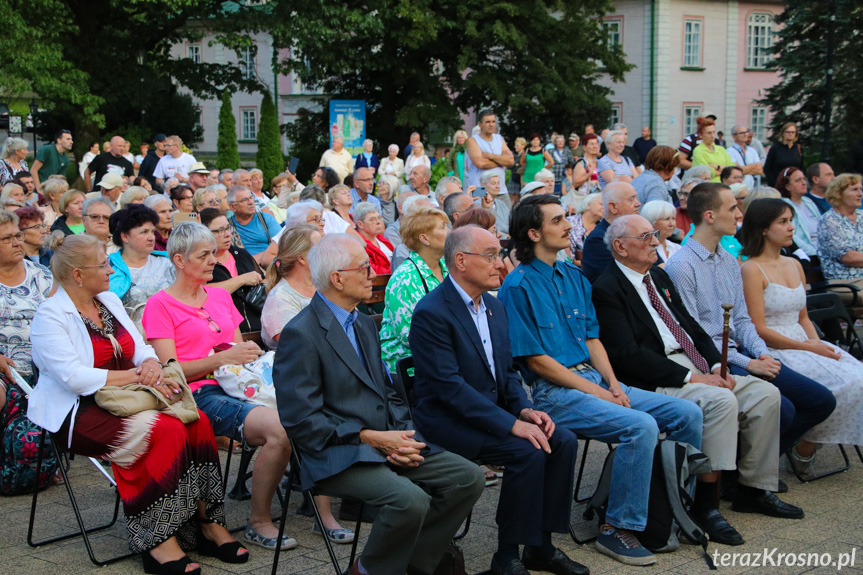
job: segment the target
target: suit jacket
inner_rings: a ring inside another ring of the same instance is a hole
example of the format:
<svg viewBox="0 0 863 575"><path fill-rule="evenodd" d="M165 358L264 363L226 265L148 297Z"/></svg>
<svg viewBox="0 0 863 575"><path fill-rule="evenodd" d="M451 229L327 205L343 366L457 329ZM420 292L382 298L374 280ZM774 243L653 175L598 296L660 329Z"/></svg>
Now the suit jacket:
<svg viewBox="0 0 863 575"><path fill-rule="evenodd" d="M593 301L600 326L600 339L604 346L617 376L628 385L650 390L660 387L682 387L689 370L666 357L662 340L656 325L644 303L632 284L616 264L612 264L593 284ZM721 357L712 340L688 312L670 278L663 269L654 266L649 273L659 295L710 366L720 362Z"/></svg>
<svg viewBox="0 0 863 575"><path fill-rule="evenodd" d="M360 441L360 430L406 430L414 428L407 403L392 384L381 359L380 345L374 321L367 315L359 314L354 329L368 369L363 364L334 315L320 296L316 295L308 306L292 319L282 330L273 366L273 377L280 419L288 434L303 455L301 476L304 488L311 487L315 482L334 475L357 463L386 463L386 457L382 452ZM439 448L429 445L429 453L439 452ZM418 441L425 441L418 432L414 437Z"/></svg>
<svg viewBox="0 0 863 575"><path fill-rule="evenodd" d="M494 373L490 371L479 334L467 308L453 284L451 277L447 277L441 284L422 299L414 309L409 339L415 367L414 391L416 399L413 414L418 428L432 441L469 459L475 458L487 436L503 439L509 434L521 410L534 407L528 399L513 365L508 332L508 321L504 305L488 293L483 295L493 347Z"/></svg>

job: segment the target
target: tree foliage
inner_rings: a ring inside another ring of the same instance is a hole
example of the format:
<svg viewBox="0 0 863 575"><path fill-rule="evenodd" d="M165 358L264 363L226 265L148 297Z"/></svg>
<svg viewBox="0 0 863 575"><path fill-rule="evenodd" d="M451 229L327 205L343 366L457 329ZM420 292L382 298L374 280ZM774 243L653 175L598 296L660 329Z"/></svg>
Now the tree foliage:
<svg viewBox="0 0 863 575"><path fill-rule="evenodd" d="M260 120L258 128L258 147L256 157L256 167L263 171L265 186L269 186L272 179L284 170L284 158L281 151L281 136L276 109L269 92L265 92L262 100Z"/></svg>
<svg viewBox="0 0 863 575"><path fill-rule="evenodd" d="M232 105L231 92L226 90L222 95L219 116L217 150L218 150L217 165L217 169L229 169L234 170L240 168L240 161L237 140L237 127Z"/></svg>
<svg viewBox="0 0 863 575"><path fill-rule="evenodd" d="M323 97L314 102L318 105L318 110L310 110L306 108L299 108L295 121L283 127L287 138L291 143L288 155L298 158L299 162L296 175L301 181L306 182L310 181L312 175L319 166L322 150L329 148L328 123L328 101Z"/></svg>
<svg viewBox="0 0 863 575"><path fill-rule="evenodd" d="M769 106L772 113L771 128L777 137L783 124L792 120L797 124L800 137L808 161L819 159L824 141L825 105L827 101L828 37L829 18L832 4L835 10L835 45L833 59L834 76L831 121L831 140L832 156L825 159L841 169L848 146L863 133L863 99L859 98L863 90L863 35L859 34L863 26L863 8L857 0L812 0L808 2L788 2L784 12L776 18L780 27L773 51L775 56L770 68L781 71L781 81L766 92L766 97L760 102Z"/></svg>

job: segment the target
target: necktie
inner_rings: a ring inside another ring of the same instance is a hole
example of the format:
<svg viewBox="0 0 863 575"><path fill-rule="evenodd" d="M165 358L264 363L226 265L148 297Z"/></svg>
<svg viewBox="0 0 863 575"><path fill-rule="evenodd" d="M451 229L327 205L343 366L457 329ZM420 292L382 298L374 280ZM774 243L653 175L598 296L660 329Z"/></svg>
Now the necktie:
<svg viewBox="0 0 863 575"><path fill-rule="evenodd" d="M652 305L662 320L671 332L675 339L680 345L686 355L700 371L706 374L710 373L709 367L706 361L680 326L674 319L660 300L658 295L653 285L649 273L642 278L645 285Z"/></svg>

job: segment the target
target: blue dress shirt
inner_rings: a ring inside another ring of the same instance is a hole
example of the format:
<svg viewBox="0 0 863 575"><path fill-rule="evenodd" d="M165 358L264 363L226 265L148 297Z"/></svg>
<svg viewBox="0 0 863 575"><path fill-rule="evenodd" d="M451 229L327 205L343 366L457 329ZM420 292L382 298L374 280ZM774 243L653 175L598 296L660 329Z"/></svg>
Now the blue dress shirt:
<svg viewBox="0 0 863 575"><path fill-rule="evenodd" d="M488 323L487 310L487 306L481 297L479 305L477 307L472 299L461 287L455 280L449 278L456 290L467 307L473 321L477 328L485 353L488 365L491 373L495 375L493 348L491 336Z"/></svg>

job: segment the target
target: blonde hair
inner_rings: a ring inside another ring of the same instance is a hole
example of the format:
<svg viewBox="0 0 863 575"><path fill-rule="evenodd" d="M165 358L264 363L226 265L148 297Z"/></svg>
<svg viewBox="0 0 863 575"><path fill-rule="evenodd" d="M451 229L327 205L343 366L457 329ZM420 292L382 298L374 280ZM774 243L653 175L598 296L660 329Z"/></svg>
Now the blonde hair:
<svg viewBox="0 0 863 575"><path fill-rule="evenodd" d="M61 214L65 214L66 209L71 202L79 195L83 198L86 199L85 193L79 190L75 189L68 189L61 197L59 204L59 209Z"/></svg>
<svg viewBox="0 0 863 575"><path fill-rule="evenodd" d="M441 221L449 225L449 219L445 212L435 208L427 206L416 206L403 216L402 223L400 227L400 234L405 247L414 252L418 251L423 245L420 239L420 235L429 233L434 229L437 222Z"/></svg>
<svg viewBox="0 0 863 575"><path fill-rule="evenodd" d="M49 177L42 186L42 191L45 196L53 201L54 196L58 195L62 196L69 188L68 182L64 179Z"/></svg>
<svg viewBox="0 0 863 575"><path fill-rule="evenodd" d="M213 193L217 197L215 198L221 201L221 199L218 193L210 186L202 188L198 188L194 193L192 201L193 201L193 209L194 209L204 204L204 195L208 193Z"/></svg>
<svg viewBox="0 0 863 575"><path fill-rule="evenodd" d="M382 183L386 184L388 186L390 195L390 201L395 201L398 195L399 187L399 183L396 177L391 175L383 175L379 177L378 185L378 189Z"/></svg>
<svg viewBox="0 0 863 575"><path fill-rule="evenodd" d="M849 187L861 183L863 180L859 174L844 173L835 177L825 192L825 199L834 207L840 205L842 193Z"/></svg>
<svg viewBox="0 0 863 575"><path fill-rule="evenodd" d="M24 193L24 188L17 184L10 182L3 186L2 191L0 194L0 198L6 198L11 197L12 192L17 189Z"/></svg>
<svg viewBox="0 0 863 575"><path fill-rule="evenodd" d="M468 137L469 137L465 130L459 130L454 133L453 140L453 146L457 145L457 141L459 136L464 136L466 141L464 145L466 146Z"/></svg>
<svg viewBox="0 0 863 575"><path fill-rule="evenodd" d="M522 137L517 137L514 143L520 143L523 147L527 147L528 143L526 139Z"/></svg>
<svg viewBox="0 0 863 575"><path fill-rule="evenodd" d="M143 200L150 196L150 193L145 188L138 186L133 186L128 188L123 192L118 201L119 210L129 204L138 202L139 200Z"/></svg>
<svg viewBox="0 0 863 575"><path fill-rule="evenodd" d="M106 243L93 236L82 234L76 235L54 237L52 243L54 254L50 263L51 270L56 280L62 284L72 279L73 270L88 265L92 265L93 258L99 249L105 250Z"/></svg>
<svg viewBox="0 0 863 575"><path fill-rule="evenodd" d="M286 228L279 241L278 248L278 253L266 270L266 292L269 293L278 283L281 279L293 269L298 259L303 256L307 256L313 245L311 238L313 233L320 233L317 227L309 224L296 224Z"/></svg>
<svg viewBox="0 0 863 575"><path fill-rule="evenodd" d="M743 201L741 208L741 211L745 214L752 203L753 202L759 199L777 199L781 198L780 192L774 188L767 186L760 186L752 190Z"/></svg>
<svg viewBox="0 0 863 575"><path fill-rule="evenodd" d="M333 201L337 195L345 190L350 190L347 186L343 184L337 184L328 190L326 196L327 205L331 210L335 209Z"/></svg>

